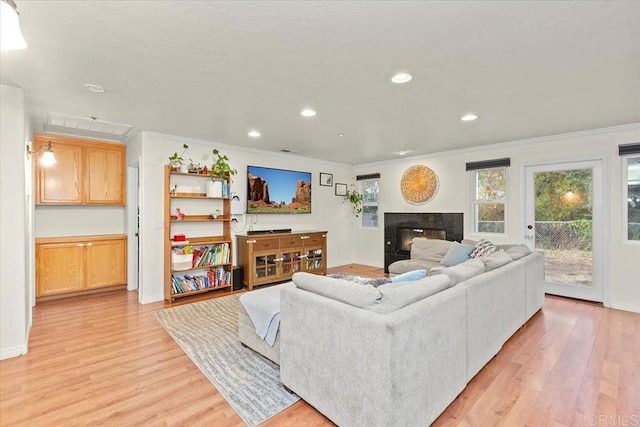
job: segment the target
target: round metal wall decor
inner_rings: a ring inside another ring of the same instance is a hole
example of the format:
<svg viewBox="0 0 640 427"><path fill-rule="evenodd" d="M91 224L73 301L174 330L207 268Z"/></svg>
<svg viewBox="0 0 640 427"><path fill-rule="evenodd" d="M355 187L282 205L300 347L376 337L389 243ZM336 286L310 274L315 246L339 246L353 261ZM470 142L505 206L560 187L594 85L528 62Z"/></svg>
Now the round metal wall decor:
<svg viewBox="0 0 640 427"><path fill-rule="evenodd" d="M401 193L406 201L412 203L423 203L429 200L436 192L438 185L437 175L429 168L423 165L417 165L409 168L404 172L401 182Z"/></svg>

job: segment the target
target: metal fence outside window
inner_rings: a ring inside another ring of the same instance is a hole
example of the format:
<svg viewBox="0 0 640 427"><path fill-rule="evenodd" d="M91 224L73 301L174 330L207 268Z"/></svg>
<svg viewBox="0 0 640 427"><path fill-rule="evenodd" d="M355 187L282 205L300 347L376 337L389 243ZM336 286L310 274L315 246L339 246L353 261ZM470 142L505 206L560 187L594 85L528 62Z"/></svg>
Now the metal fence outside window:
<svg viewBox="0 0 640 427"><path fill-rule="evenodd" d="M574 221L535 221L535 228L536 248L552 250L567 250L592 251L592 220L576 220Z"/></svg>

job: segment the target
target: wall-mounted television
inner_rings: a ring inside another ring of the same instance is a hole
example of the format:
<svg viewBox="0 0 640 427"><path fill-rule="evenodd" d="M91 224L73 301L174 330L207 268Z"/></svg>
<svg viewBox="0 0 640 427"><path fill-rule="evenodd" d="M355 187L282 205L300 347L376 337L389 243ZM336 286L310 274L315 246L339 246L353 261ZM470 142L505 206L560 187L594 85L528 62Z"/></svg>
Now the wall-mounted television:
<svg viewBox="0 0 640 427"><path fill-rule="evenodd" d="M303 213L311 213L311 186L312 174L307 172L252 166L247 166L247 213L305 214Z"/></svg>

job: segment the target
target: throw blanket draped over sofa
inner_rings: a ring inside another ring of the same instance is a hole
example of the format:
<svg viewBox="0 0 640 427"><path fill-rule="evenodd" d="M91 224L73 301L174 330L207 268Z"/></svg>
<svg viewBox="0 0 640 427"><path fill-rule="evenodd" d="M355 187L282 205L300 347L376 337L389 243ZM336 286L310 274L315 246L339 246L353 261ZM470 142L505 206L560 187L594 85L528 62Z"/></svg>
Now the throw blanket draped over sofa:
<svg viewBox="0 0 640 427"><path fill-rule="evenodd" d="M436 269L433 275L417 281L386 284L375 288L337 279L301 273L293 275L294 285L281 291L280 358L282 383L340 426L425 426L434 421L456 397L485 364L499 351L508 338L542 307L544 299L543 285L544 261L542 254L523 251L512 256L502 250L491 258L471 259L458 265Z"/></svg>

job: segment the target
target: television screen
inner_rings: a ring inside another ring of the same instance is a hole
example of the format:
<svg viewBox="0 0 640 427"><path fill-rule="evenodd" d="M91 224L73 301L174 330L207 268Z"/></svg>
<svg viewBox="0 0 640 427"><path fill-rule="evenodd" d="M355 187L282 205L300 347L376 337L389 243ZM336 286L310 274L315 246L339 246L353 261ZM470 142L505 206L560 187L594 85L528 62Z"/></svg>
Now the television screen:
<svg viewBox="0 0 640 427"><path fill-rule="evenodd" d="M248 185L247 190L247 213L263 213L294 214L311 213L311 173L254 166L247 166Z"/></svg>

